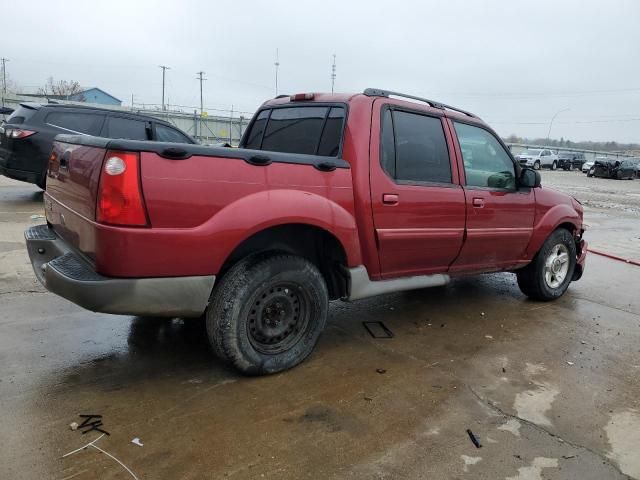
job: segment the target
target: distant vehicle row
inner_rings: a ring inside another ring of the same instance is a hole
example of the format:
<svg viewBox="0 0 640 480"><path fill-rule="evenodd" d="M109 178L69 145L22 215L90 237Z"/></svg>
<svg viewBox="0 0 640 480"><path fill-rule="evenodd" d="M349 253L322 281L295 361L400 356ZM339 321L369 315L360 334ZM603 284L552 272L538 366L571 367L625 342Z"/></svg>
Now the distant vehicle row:
<svg viewBox="0 0 640 480"><path fill-rule="evenodd" d="M640 178L640 158L635 158L615 159L603 157L598 157L595 161L585 163L582 170L589 177L594 177L620 179L627 179Z"/></svg>
<svg viewBox="0 0 640 480"><path fill-rule="evenodd" d="M575 168L581 168L586 160L583 153L575 152L563 152L558 155L554 150L539 148L529 148L522 153L516 156L521 166L531 167L537 170L543 167L547 167L553 170L560 168L567 170L571 170Z"/></svg>

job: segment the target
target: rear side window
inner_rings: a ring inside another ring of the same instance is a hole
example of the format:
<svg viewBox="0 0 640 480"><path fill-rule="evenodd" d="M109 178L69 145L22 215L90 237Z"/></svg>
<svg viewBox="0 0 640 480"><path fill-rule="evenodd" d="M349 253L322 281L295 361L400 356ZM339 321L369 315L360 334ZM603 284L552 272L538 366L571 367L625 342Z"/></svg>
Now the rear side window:
<svg viewBox="0 0 640 480"><path fill-rule="evenodd" d="M258 115L246 137L245 148L279 152L318 155L325 156L335 156L339 154L346 109L341 107L313 106L276 108L261 111Z"/></svg>
<svg viewBox="0 0 640 480"><path fill-rule="evenodd" d="M22 124L29 121L29 120L38 110L21 106L20 106L8 117L7 122L9 124Z"/></svg>
<svg viewBox="0 0 640 480"><path fill-rule="evenodd" d="M451 183L451 167L442 124L439 118L396 110L386 110L383 114L382 124L381 149L381 165L388 175L398 182L408 182Z"/></svg>
<svg viewBox="0 0 640 480"><path fill-rule="evenodd" d="M156 135L156 140L160 142L181 143L186 143L190 144L192 143L190 139L180 132L170 127L156 123L155 127Z"/></svg>
<svg viewBox="0 0 640 480"><path fill-rule="evenodd" d="M53 112L47 115L46 120L46 124L77 133L81 133L89 135L98 135L102 126L105 115L87 113L65 112Z"/></svg>
<svg viewBox="0 0 640 480"><path fill-rule="evenodd" d="M147 122L120 117L108 117L107 134L107 138L115 138L137 140L148 140Z"/></svg>

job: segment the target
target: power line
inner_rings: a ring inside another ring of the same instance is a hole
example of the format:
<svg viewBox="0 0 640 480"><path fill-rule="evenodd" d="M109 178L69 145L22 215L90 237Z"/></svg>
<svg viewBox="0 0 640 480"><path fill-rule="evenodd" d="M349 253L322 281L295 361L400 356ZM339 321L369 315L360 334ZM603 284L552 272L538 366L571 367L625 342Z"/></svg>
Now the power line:
<svg viewBox="0 0 640 480"><path fill-rule="evenodd" d="M162 110L165 110L165 73L167 69L170 69L170 67L162 65L158 67L162 69Z"/></svg>

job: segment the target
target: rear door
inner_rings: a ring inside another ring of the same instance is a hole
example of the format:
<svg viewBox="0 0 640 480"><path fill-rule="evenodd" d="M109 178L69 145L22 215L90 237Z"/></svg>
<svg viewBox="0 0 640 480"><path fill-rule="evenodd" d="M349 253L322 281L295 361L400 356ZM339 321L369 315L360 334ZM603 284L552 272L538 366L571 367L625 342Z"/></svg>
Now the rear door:
<svg viewBox="0 0 640 480"><path fill-rule="evenodd" d="M370 164L370 186L373 215L382 278L445 272L459 253L464 236L465 208L464 193L458 179L458 171L454 159L452 139L437 110L417 105L413 108L392 103L387 99L377 99L374 103Z"/></svg>
<svg viewBox="0 0 640 480"><path fill-rule="evenodd" d="M480 126L453 121L450 125L457 138L456 146L466 198L466 238L459 257L451 268L451 272L468 272L497 271L517 265L524 255L533 231L535 208L535 194L533 189L517 187L515 163L502 144L492 132Z"/></svg>

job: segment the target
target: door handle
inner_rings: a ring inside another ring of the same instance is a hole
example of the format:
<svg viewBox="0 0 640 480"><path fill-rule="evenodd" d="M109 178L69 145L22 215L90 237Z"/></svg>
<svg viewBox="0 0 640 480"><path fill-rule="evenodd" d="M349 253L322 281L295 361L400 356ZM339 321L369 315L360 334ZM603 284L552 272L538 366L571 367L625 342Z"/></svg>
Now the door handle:
<svg viewBox="0 0 640 480"><path fill-rule="evenodd" d="M477 198L473 198L472 203L473 207L478 208L483 208L484 206L484 199L475 197Z"/></svg>
<svg viewBox="0 0 640 480"><path fill-rule="evenodd" d="M383 194L382 200L383 204L390 205L397 205L399 202L399 196L396 194Z"/></svg>

